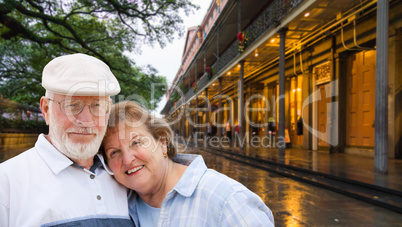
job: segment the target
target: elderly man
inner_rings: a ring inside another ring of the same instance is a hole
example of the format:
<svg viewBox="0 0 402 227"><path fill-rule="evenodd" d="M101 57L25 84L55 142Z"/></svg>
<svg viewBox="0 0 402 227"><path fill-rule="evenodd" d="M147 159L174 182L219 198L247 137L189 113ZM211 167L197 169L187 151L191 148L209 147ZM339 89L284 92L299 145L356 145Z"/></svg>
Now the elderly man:
<svg viewBox="0 0 402 227"><path fill-rule="evenodd" d="M127 195L127 190L115 181L111 172L105 164L103 158L97 154L106 129L108 116L111 106L110 95L115 95L120 92L119 84L107 65L95 58L84 54L74 54L56 58L47 64L43 71L42 78L42 85L46 90L45 96L41 98L40 104L44 118L49 126L49 134L39 136L34 148L30 149L0 165L0 226L134 226L128 214Z"/></svg>

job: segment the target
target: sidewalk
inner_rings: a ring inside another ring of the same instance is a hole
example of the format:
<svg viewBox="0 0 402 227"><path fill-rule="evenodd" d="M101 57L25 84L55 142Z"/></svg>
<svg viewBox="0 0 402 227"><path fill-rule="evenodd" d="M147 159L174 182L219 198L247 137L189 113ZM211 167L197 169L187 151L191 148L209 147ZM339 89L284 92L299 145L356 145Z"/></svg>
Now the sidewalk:
<svg viewBox="0 0 402 227"><path fill-rule="evenodd" d="M387 188L402 192L402 160L392 159L388 159L388 174L381 174L375 173L374 166L374 157L369 157L349 154L339 153L330 154L322 151L315 151L299 149L286 149L284 157L279 157L277 149L259 147L261 148L255 148L247 147L242 149L242 151L237 147L228 146L222 147L213 147L209 146L210 149L221 150L237 153L257 158L310 170L332 175L369 184ZM198 147L202 149L203 145L201 142Z"/></svg>

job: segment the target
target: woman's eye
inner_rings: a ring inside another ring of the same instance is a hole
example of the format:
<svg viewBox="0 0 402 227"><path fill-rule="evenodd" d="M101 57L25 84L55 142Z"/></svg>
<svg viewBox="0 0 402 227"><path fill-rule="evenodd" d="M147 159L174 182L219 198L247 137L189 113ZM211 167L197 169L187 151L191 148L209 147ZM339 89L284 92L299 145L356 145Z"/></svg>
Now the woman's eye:
<svg viewBox="0 0 402 227"><path fill-rule="evenodd" d="M113 158L118 152L118 150L113 150L115 151L111 151L109 154L109 158Z"/></svg>
<svg viewBox="0 0 402 227"><path fill-rule="evenodd" d="M134 141L132 141L131 144L130 148L131 147L136 147L140 145L142 143L138 140Z"/></svg>

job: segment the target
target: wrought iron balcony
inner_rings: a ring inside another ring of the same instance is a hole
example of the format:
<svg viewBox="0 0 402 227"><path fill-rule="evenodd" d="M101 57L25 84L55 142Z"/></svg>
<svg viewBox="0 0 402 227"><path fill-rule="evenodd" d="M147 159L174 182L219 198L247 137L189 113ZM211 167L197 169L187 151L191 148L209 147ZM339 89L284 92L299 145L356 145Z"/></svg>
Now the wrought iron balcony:
<svg viewBox="0 0 402 227"><path fill-rule="evenodd" d="M283 18L293 11L296 7L300 5L304 0L275 0L243 31L246 35L248 40L245 49L265 34L278 25ZM217 60L210 68L213 76L214 77L210 78L206 75L200 78L197 84L198 90L203 90L207 86L209 81L215 79L217 75L220 75L226 67L239 57L238 56L242 54L239 50L239 41L236 39ZM185 97L178 101L177 107L189 101L195 94L193 88L185 92Z"/></svg>

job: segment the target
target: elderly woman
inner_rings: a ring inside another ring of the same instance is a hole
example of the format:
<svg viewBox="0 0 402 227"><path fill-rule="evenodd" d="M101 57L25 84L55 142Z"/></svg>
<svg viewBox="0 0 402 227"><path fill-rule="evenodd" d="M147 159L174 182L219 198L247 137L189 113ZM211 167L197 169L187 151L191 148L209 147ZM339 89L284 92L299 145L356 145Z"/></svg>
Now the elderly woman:
<svg viewBox="0 0 402 227"><path fill-rule="evenodd" d="M259 197L241 184L230 178L206 167L203 158L199 155L176 155L176 150L172 143L172 132L166 121L154 117L136 103L128 101L116 104L111 112L107 132L104 139L102 152L108 165L113 172L116 180L128 188L133 190L129 196L129 206L130 214L137 226L271 226L275 225L272 213ZM183 156L194 158L186 163Z"/></svg>

